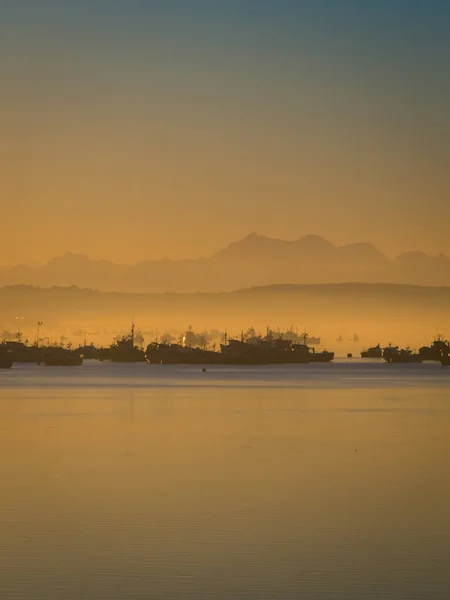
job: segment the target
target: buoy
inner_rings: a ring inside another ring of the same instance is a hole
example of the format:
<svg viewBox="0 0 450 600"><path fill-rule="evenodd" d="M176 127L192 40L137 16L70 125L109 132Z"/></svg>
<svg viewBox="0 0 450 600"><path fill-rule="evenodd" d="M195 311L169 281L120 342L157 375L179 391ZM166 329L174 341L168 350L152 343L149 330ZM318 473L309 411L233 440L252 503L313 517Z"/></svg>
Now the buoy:
<svg viewBox="0 0 450 600"><path fill-rule="evenodd" d="M202 368L202 372L206 372L206 368Z"/></svg>

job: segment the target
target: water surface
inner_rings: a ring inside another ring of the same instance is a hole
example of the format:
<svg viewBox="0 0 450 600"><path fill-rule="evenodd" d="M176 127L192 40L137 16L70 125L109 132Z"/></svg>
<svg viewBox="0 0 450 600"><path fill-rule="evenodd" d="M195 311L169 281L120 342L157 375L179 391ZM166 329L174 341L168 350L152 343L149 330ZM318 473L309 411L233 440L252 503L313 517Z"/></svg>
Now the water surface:
<svg viewBox="0 0 450 600"><path fill-rule="evenodd" d="M354 360L322 365L296 365L269 367L208 367L204 374L198 366L122 365L92 362L73 368L20 365L0 373L0 599L9 600L113 600L205 598L229 599L449 599L450 587L450 369L433 364L395 366Z"/></svg>

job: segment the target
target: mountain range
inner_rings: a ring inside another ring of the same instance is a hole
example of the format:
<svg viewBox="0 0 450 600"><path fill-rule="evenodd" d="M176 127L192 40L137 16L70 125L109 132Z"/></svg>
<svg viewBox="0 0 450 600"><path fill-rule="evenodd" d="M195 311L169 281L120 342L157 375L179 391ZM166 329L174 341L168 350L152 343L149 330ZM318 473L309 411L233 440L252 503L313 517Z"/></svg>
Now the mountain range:
<svg viewBox="0 0 450 600"><path fill-rule="evenodd" d="M429 256L419 251L406 252L391 260L370 243L356 243L338 246L317 235L307 235L293 241L280 240L252 233L238 241L233 242L210 257L191 260L175 260L165 259L140 261L134 264L120 264L105 260L92 260L87 255L70 253L53 258L43 265L20 265L0 268L0 285L68 286L73 285L98 289L104 291L121 291L154 293L167 292L222 292L246 287L290 283L310 284L352 282L443 286L450 285L450 260L446 255Z"/></svg>

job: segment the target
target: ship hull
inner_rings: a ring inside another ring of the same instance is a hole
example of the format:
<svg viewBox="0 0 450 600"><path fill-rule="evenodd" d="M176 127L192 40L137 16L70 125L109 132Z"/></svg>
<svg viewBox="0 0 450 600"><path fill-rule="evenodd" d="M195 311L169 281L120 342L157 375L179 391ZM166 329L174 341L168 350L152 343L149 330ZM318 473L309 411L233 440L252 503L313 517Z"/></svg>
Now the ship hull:
<svg viewBox="0 0 450 600"><path fill-rule="evenodd" d="M61 357L48 357L44 359L44 366L81 366L83 363L83 357L73 357L69 358Z"/></svg>
<svg viewBox="0 0 450 600"><path fill-rule="evenodd" d="M72 354L69 352L57 352L53 353L48 353L44 354L44 358L43 362L46 367L80 367L83 363L83 357L77 354Z"/></svg>
<svg viewBox="0 0 450 600"><path fill-rule="evenodd" d="M312 356L310 362L315 363L327 363L331 362L334 358L334 353L332 352L322 352L320 353L316 353L312 354Z"/></svg>
<svg viewBox="0 0 450 600"><path fill-rule="evenodd" d="M316 353L304 344L292 344L289 340L280 339L265 341L258 340L254 343L241 340L231 340L228 344L220 344L220 352L192 347L188 347L178 344L170 344L154 342L147 347L146 354L146 361L153 364L184 364L246 366L278 365L291 364L305 364L317 362L330 362L334 357L334 353L325 351Z"/></svg>
<svg viewBox="0 0 450 600"><path fill-rule="evenodd" d="M383 356L383 351L379 343L377 346L371 347L366 350L361 351L361 358L382 358Z"/></svg>

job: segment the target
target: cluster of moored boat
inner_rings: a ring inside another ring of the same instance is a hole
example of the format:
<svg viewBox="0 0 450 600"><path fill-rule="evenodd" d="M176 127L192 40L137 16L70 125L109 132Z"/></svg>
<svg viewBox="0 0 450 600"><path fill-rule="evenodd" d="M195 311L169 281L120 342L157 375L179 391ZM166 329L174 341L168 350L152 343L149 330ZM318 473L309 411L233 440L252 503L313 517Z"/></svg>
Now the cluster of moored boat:
<svg viewBox="0 0 450 600"><path fill-rule="evenodd" d="M227 339L220 347L220 351L164 342L152 342L145 350L135 345L134 326L132 326L131 332L117 341L107 348L97 348L93 345L80 347L74 350L57 346L49 347L28 346L18 342L6 342L0 346L0 367L3 356L3 366L8 367L14 362L35 362L50 366L57 365L73 366L83 364L83 358L124 363L146 362L160 364L245 365L257 365L331 362L335 353L326 351L318 352L307 344L306 336L301 344L270 333L264 337L260 336L238 339Z"/></svg>
<svg viewBox="0 0 450 600"><path fill-rule="evenodd" d="M146 356L147 361L151 363L182 364L197 364L260 365L329 362L333 360L335 353L326 351L316 352L314 348L310 347L305 343L295 343L281 337L266 336L266 337L257 336L247 339L231 339L220 345L220 352L204 349L187 347L182 345L161 343L154 342L147 347Z"/></svg>
<svg viewBox="0 0 450 600"><path fill-rule="evenodd" d="M60 365L71 366L78 366L83 364L83 355L81 351L77 350L72 350L58 346L44 347L35 345L29 346L20 342L4 342L0 344L0 369L10 368L15 362L44 364L50 366L56 366Z"/></svg>
<svg viewBox="0 0 450 600"><path fill-rule="evenodd" d="M4 342L0 344L0 368L10 368L14 362L32 362L52 366L60 365L75 366L83 364L83 359L92 359L122 363L130 363L145 362L157 364L241 365L301 364L332 362L335 353L326 351L318 352L307 344L306 333L299 344L299 339L293 341L269 331L266 335L241 336L241 339L226 339L218 351L205 348L193 347L184 344L153 341L145 350L135 344L134 324L130 332L106 348L97 348L93 345L85 345L76 349L59 346L44 347L36 345L29 346L20 342ZM430 346L422 346L417 353L408 348L404 349L391 345L382 348L380 344L361 352L361 358L381 358L390 363L420 363L424 361L439 361L443 365L450 365L450 343L438 336Z"/></svg>
<svg viewBox="0 0 450 600"><path fill-rule="evenodd" d="M389 345L383 348L379 344L361 352L361 358L382 358L389 363L421 363L425 361L437 361L446 366L450 366L450 345L449 341L445 340L439 335L430 345L421 347L417 353L409 348L402 349L397 346Z"/></svg>

